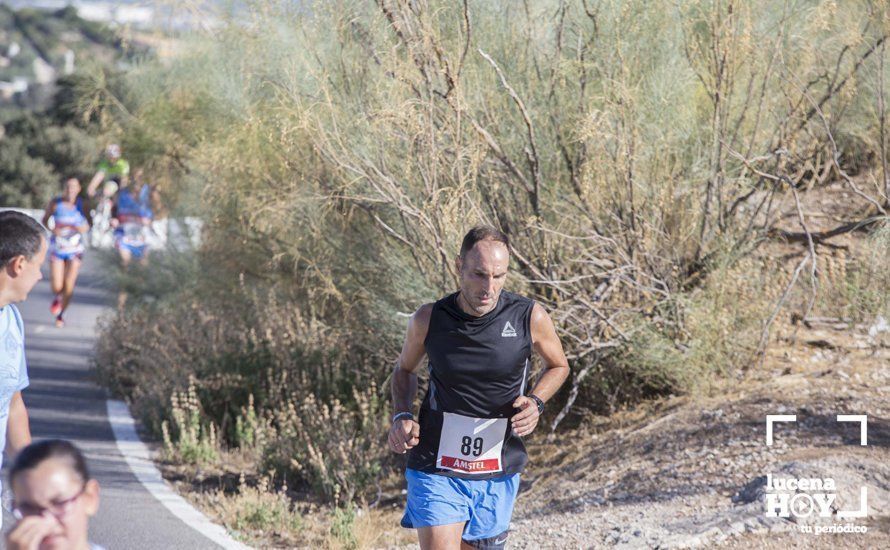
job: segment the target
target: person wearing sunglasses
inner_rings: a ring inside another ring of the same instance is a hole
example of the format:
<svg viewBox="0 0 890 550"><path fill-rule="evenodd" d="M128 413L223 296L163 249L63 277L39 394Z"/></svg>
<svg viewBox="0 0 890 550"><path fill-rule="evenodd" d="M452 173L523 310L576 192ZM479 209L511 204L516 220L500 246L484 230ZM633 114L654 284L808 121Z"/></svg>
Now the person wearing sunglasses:
<svg viewBox="0 0 890 550"><path fill-rule="evenodd" d="M82 550L102 550L99 546L90 543L88 539L88 519L96 514L99 504L99 486L97 481L90 478L84 457L77 447L68 441L55 439L35 442L24 448L15 459L9 473L9 479L14 497L13 515L18 521L6 536L6 550L42 550L59 549Z"/></svg>

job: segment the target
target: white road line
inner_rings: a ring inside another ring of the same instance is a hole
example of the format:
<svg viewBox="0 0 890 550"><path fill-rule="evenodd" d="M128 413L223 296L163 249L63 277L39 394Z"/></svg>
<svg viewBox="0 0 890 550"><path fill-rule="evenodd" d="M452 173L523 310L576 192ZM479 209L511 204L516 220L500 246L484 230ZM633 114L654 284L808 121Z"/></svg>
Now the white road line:
<svg viewBox="0 0 890 550"><path fill-rule="evenodd" d="M249 550L249 547L233 539L224 528L211 522L207 517L170 489L153 463L147 446L140 440L135 429L135 423L125 402L117 400L107 400L107 415L115 437L118 449L124 457L132 471L145 488L175 516L189 526L224 548L236 550Z"/></svg>

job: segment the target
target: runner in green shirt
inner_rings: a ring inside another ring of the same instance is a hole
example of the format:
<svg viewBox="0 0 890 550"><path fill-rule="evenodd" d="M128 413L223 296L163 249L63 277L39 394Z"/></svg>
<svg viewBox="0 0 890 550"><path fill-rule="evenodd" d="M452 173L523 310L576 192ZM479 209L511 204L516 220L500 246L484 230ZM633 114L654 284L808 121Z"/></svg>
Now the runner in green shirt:
<svg viewBox="0 0 890 550"><path fill-rule="evenodd" d="M93 177L87 189L87 193L89 197L95 196L96 191L103 181L108 180L113 180L117 181L119 185L125 183L129 176L130 168L128 162L121 157L121 150L118 144L111 144L106 148L104 157L98 165L96 174Z"/></svg>

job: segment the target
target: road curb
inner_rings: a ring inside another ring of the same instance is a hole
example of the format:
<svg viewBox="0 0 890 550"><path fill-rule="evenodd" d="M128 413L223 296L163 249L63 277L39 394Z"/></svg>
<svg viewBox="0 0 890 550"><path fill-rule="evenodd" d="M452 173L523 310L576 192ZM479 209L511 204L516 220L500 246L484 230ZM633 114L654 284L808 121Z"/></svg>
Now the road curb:
<svg viewBox="0 0 890 550"><path fill-rule="evenodd" d="M122 401L108 399L107 404L107 414L116 442L117 447L133 473L142 485L164 506L175 516L189 526L225 549L238 550L250 550L250 548L232 538L224 528L211 522L206 516L169 488L153 462L148 448L140 439L135 428L135 422L126 403Z"/></svg>

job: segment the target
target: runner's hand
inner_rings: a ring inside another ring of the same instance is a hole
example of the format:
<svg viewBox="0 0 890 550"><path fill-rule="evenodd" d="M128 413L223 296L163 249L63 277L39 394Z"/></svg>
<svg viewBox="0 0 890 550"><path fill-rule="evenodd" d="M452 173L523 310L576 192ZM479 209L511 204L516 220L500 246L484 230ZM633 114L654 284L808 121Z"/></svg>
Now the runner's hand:
<svg viewBox="0 0 890 550"><path fill-rule="evenodd" d="M64 534L64 532L57 519L50 515L45 513L44 515L36 516L28 516L19 521L13 529L7 534L6 545L7 550L37 550L44 539L50 536Z"/></svg>
<svg viewBox="0 0 890 550"><path fill-rule="evenodd" d="M515 415L511 418L511 425L515 434L519 436L524 436L530 434L535 428L539 419L539 415L537 405L534 400L524 396L519 396L513 403L514 408L520 409L520 412Z"/></svg>
<svg viewBox="0 0 890 550"><path fill-rule="evenodd" d="M403 454L409 449L415 446L419 443L419 425L416 421L407 419L399 419L393 423L389 432L388 442L391 450L396 453Z"/></svg>

